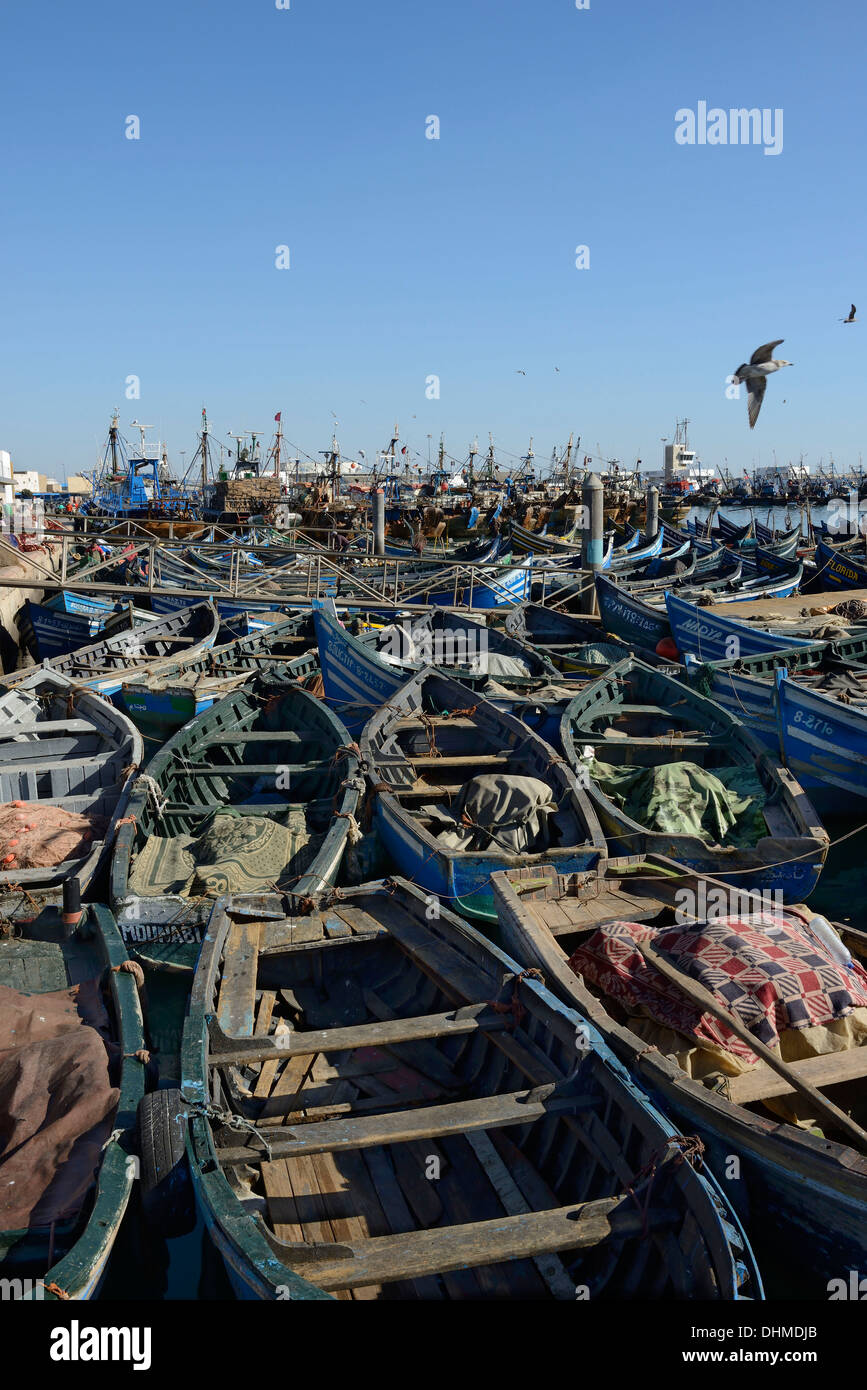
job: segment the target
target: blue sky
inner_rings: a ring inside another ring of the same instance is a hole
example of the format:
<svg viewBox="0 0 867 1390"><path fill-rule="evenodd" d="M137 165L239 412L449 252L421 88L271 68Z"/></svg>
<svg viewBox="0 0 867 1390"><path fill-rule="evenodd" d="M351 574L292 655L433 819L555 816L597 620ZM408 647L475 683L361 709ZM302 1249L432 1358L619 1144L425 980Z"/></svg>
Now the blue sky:
<svg viewBox="0 0 867 1390"><path fill-rule="evenodd" d="M283 417L286 437L312 454L328 445L335 412L344 453L381 448L396 418L407 442L426 455L429 433L462 459L474 434L517 456L532 436L540 459L574 430L584 451L656 465L677 415L691 418L690 437L706 461L735 470L806 457L856 466L863 435L866 318L863 58L867 13L852 0L821 6L801 0L698 5L691 1L592 0L585 11L568 0L296 0L284 11L268 0L148 0L148 4L9 0L0 12L4 72L0 247L3 308L0 344L0 441L17 465L61 475L93 464L115 405L125 434L134 416L159 427L174 461L191 457L203 403L218 438ZM676 110L707 106L783 108L784 151L774 158L757 146L679 146L674 139ZM745 400L726 400L724 379L761 343L779 336L793 365L771 380L756 430L749 432ZM575 246L590 246L590 268L575 269ZM425 139L426 116L440 117L440 140ZM291 269L275 269L276 247L289 245ZM127 116L140 117L140 140L124 138ZM141 400L123 395L130 374L140 377ZM864 323L839 324L854 299ZM429 375L440 377L440 399L425 396Z"/></svg>

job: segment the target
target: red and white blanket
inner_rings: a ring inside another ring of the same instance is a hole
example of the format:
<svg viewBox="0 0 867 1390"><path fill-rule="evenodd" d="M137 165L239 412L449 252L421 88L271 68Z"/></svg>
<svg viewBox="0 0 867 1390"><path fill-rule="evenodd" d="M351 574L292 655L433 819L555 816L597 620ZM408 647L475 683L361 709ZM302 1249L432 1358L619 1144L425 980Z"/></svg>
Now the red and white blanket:
<svg viewBox="0 0 867 1390"><path fill-rule="evenodd" d="M744 1042L711 1014L702 1012L636 950L636 941L648 941L682 972L700 982L768 1047L778 1046L781 1031L827 1024L867 1005L867 973L857 961L850 969L837 964L821 941L795 915L760 913L716 919L699 925L658 929L631 922L615 922L594 933L570 958L570 968L631 1011L642 1010L660 1025L722 1047L750 1065L758 1060Z"/></svg>

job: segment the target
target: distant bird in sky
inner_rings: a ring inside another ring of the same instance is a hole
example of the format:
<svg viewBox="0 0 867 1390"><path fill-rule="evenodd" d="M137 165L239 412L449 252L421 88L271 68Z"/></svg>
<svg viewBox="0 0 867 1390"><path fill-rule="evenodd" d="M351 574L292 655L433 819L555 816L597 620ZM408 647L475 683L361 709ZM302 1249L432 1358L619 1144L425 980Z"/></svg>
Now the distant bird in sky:
<svg viewBox="0 0 867 1390"><path fill-rule="evenodd" d="M848 317L841 319L840 321L848 324L856 321L856 306L852 303Z"/></svg>
<svg viewBox="0 0 867 1390"><path fill-rule="evenodd" d="M560 371L559 367L554 366L556 367L554 368L555 372L559 373Z"/></svg>
<svg viewBox="0 0 867 1390"><path fill-rule="evenodd" d="M767 376L784 366L793 364L785 360L773 358L771 354L776 347L785 340L780 339L770 342L759 347L753 354L749 363L742 364L736 371L733 378L734 384L746 384L748 395L748 412L750 428L754 428L760 411L766 387Z"/></svg>
<svg viewBox="0 0 867 1390"><path fill-rule="evenodd" d="M526 375L526 371L520 369L516 369L516 374Z"/></svg>

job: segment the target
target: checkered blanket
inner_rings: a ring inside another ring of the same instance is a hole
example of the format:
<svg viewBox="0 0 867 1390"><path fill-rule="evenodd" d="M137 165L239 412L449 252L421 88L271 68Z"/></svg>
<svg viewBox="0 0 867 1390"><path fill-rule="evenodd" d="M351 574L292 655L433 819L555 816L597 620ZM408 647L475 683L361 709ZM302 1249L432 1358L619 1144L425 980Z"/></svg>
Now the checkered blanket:
<svg viewBox="0 0 867 1390"><path fill-rule="evenodd" d="M617 922L598 930L570 957L570 967L630 1011L641 1010L661 1025L722 1047L752 1065L758 1058L724 1024L692 1003L636 949L635 941L648 941L677 968L702 984L768 1047L778 1046L781 1031L827 1024L867 1005L867 973L857 961L852 968L841 967L802 921L790 914L761 913L716 919L696 926L655 929L637 923Z"/></svg>

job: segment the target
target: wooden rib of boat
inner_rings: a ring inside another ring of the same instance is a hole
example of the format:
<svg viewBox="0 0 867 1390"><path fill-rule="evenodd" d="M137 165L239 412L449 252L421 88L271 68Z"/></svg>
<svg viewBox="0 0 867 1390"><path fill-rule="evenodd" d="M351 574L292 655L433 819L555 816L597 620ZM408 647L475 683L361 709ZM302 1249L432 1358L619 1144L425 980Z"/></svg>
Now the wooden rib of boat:
<svg viewBox="0 0 867 1390"><path fill-rule="evenodd" d="M81 1206L63 1219L44 1227L32 1224L25 1230L0 1230L0 1279L31 1280L28 1299L92 1299L97 1294L133 1189L134 1169L129 1159L135 1133L137 1107L145 1091L145 1069L139 1055L145 1044L142 1013L135 978L123 968L128 955L110 912L103 906L90 906L74 931L64 924L61 913L51 908L29 921L17 924L15 937L0 935L0 985L31 995L51 993L104 977L110 1031L109 1082L121 1092L92 1184Z"/></svg>
<svg viewBox="0 0 867 1390"><path fill-rule="evenodd" d="M483 688L491 678L511 691L528 695L561 676L547 658L513 637L480 624L462 614L437 611L411 619L410 631L420 634L417 645L424 659L412 659L408 645L393 628L352 635L329 606L314 606L313 619L317 637L325 698L334 704L351 733L358 735L372 714L381 708L423 664L454 669L457 678L474 689Z"/></svg>
<svg viewBox="0 0 867 1390"><path fill-rule="evenodd" d="M613 854L661 853L698 873L711 874L742 888L760 885L792 902L806 898L816 885L828 851L829 838L793 771L771 757L733 714L680 681L635 659L627 659L577 693L567 707L561 723L561 746L572 768L581 775ZM612 796L607 795L593 778L592 759L613 767L661 768L674 763L687 763L712 774L722 768L754 768L765 797L761 812L766 832L750 847L715 842L714 835L649 829Z"/></svg>
<svg viewBox="0 0 867 1390"><path fill-rule="evenodd" d="M50 807L94 819L89 829L84 828L74 856L52 867L21 867L16 841L0 846L0 916L19 920L60 901L64 882L77 877L81 891L86 891L114 834L118 819L125 814L131 778L144 758L141 736L126 716L110 704L56 672L37 667L11 690L0 693L0 803L24 802L33 809L32 823L38 829L40 808Z"/></svg>
<svg viewBox="0 0 867 1390"><path fill-rule="evenodd" d="M766 1064L718 1087L691 1078L673 1058L637 1036L616 1004L573 972L567 962L577 947L600 927L622 919L661 928L683 921L683 904L692 904L692 911L730 911L731 889L714 879L700 879L660 856L614 858L597 871L565 877L543 867L495 874L493 881L498 908L499 939L518 962L541 971L551 991L588 1018L651 1096L687 1132L700 1135L712 1168L732 1174L731 1157L739 1159L739 1180L725 1184L765 1267L777 1271L779 1297L828 1298L828 1281L848 1268L863 1269L867 1258L867 1157L829 1130L823 1136L782 1120L762 1103L790 1090ZM867 1047L789 1065L864 1122ZM867 963L867 932L837 926L852 955Z"/></svg>
<svg viewBox="0 0 867 1390"><path fill-rule="evenodd" d="M431 919L426 897L410 882L395 879L340 893L303 917L262 919L262 901L217 903L201 954L184 1032L182 1095L189 1118L188 1150L200 1209L238 1297L248 1299L574 1299L761 1298L761 1279L735 1214L693 1147L648 1100L591 1024L561 1003L502 952L446 909Z"/></svg>
<svg viewBox="0 0 867 1390"><path fill-rule="evenodd" d="M356 822L363 786L357 753L342 723L325 704L297 684L258 675L187 724L150 760L130 799L129 813L117 836L111 869L111 897L122 931L137 924L200 924L208 915L223 877L219 862L243 865L264 839L273 864L273 887L299 901L334 884L350 833L359 831ZM136 860L153 836L164 842L212 833L215 819L227 815L246 821L237 831L242 840L221 850L222 859L208 867L200 892L178 881L167 887L159 859L148 859L147 870L130 881ZM288 859L284 859L277 841L269 850L269 826L286 826ZM171 929L161 935L171 942Z"/></svg>
<svg viewBox="0 0 867 1390"><path fill-rule="evenodd" d="M437 897L482 920L493 920L490 873L512 862L529 862L543 854L575 869L587 867L605 850L604 837L588 797L562 759L525 724L453 679L432 670L415 674L369 721L360 740L362 757L377 790L374 818L380 839L401 872ZM530 791L520 805L512 804L512 779L530 779L548 789L547 810L532 805ZM466 811L467 797L495 796L500 799L495 819L488 825L476 824ZM442 837L449 834L449 816L461 827L472 826L469 846L452 848ZM495 778L502 784L497 790L490 786ZM538 826L532 820L537 809L540 817Z"/></svg>

